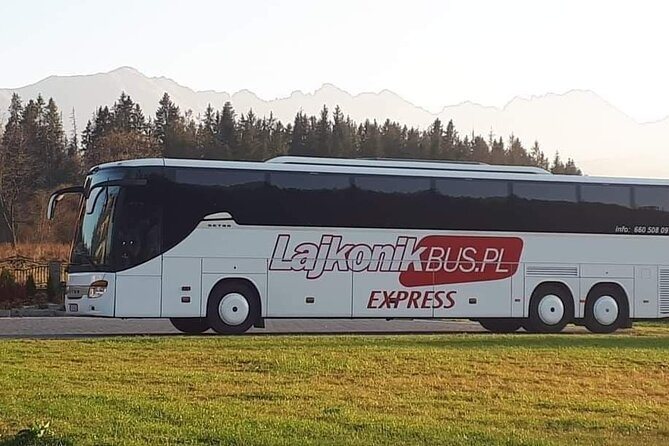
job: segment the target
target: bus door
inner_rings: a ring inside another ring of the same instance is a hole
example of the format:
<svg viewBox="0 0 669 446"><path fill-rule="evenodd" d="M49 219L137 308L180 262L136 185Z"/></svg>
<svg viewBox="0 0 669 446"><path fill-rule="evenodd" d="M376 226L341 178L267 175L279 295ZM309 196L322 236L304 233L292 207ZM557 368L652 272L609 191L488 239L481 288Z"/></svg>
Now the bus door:
<svg viewBox="0 0 669 446"><path fill-rule="evenodd" d="M121 186L118 198L118 207L114 220L113 261L119 271L116 275L116 290L115 317L161 317L161 302L162 288L161 279L163 272L161 251L162 209L156 198L156 192L152 187L141 185L139 186Z"/></svg>

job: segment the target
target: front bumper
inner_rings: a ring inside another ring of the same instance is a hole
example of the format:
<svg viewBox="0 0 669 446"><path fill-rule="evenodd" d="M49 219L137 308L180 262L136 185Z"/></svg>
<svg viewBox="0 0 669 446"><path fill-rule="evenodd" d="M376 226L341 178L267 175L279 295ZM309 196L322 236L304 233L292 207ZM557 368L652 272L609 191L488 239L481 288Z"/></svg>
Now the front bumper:
<svg viewBox="0 0 669 446"><path fill-rule="evenodd" d="M69 275L65 295L65 311L68 316L99 316L114 317L114 298L115 294L114 289L114 275L107 273L74 273ZM90 284L98 280L105 280L109 283L107 289L102 296L95 298L89 298L88 293Z"/></svg>

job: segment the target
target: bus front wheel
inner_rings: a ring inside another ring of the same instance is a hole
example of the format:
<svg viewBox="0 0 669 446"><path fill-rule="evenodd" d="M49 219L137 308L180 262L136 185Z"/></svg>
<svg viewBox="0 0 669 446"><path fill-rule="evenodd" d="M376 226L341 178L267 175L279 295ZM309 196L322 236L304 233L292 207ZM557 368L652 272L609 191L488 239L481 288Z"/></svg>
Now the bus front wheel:
<svg viewBox="0 0 669 446"><path fill-rule="evenodd" d="M511 333L516 331L521 328L522 324L522 320L518 319L508 318L492 318L488 319L483 319L477 320L483 328L491 332L496 333Z"/></svg>
<svg viewBox="0 0 669 446"><path fill-rule="evenodd" d="M219 334L240 334L245 332L254 325L260 314L260 307L258 294L253 287L243 282L233 281L229 282L223 282L216 286L210 295L208 305L207 319L211 327Z"/></svg>
<svg viewBox="0 0 669 446"><path fill-rule="evenodd" d="M187 334L200 334L206 331L210 328L209 324L206 318L171 318L170 321L175 328L180 331Z"/></svg>
<svg viewBox="0 0 669 446"><path fill-rule="evenodd" d="M574 311L573 297L567 288L560 284L546 283L538 286L534 291L530 300L529 317L524 327L527 331L535 333L556 333L561 331L573 319Z"/></svg>

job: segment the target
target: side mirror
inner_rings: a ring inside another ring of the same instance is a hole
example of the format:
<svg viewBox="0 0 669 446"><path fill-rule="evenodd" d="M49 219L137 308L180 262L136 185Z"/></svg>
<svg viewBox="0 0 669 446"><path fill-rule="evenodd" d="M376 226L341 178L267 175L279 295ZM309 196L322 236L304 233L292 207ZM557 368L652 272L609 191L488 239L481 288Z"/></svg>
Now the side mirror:
<svg viewBox="0 0 669 446"><path fill-rule="evenodd" d="M55 210L57 203L63 199L66 194L84 194L84 188L80 186L75 187L70 187L58 190L52 194L49 200L47 211L47 219L52 220L55 214Z"/></svg>

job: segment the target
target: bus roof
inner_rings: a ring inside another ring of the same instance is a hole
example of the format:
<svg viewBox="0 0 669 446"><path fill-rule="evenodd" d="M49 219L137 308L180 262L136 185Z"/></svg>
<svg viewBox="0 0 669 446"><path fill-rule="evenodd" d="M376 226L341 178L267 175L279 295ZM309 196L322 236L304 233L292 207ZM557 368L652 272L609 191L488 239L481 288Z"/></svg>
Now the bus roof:
<svg viewBox="0 0 669 446"><path fill-rule="evenodd" d="M669 186L669 180L663 179L646 179L636 178L587 176L552 174L529 174L525 172L512 171L505 169L512 166L488 166L500 168L496 170L480 170L484 165L470 165L478 169L457 169L453 168L429 169L404 165L390 165L401 162L394 160L355 160L362 163L311 163L307 162L293 163L279 162L275 159L268 162L248 161L229 161L161 158L145 158L105 163L94 167L88 172L92 173L99 169L126 167L174 167L248 169L271 171L284 171L322 173L377 174L404 176L417 176L518 180L531 180L535 181L615 184L658 185ZM283 158L299 158L297 157L279 157ZM432 164L432 160L425 163Z"/></svg>
<svg viewBox="0 0 669 446"><path fill-rule="evenodd" d="M265 161L271 163L305 165L344 166L348 166L378 168L391 168L412 169L458 171L501 172L535 174L549 174L551 173L538 167L524 166L489 165L484 163L461 161L424 160L406 159L390 159L386 158L364 159L352 159L316 157L284 156L280 156Z"/></svg>

